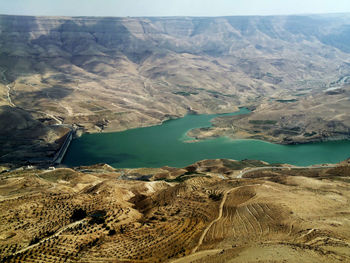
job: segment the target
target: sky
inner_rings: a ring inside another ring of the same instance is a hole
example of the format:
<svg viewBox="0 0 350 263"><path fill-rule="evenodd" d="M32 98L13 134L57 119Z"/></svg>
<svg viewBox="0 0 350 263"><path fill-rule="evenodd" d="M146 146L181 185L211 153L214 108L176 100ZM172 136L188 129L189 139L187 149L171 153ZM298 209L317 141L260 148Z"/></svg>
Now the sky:
<svg viewBox="0 0 350 263"><path fill-rule="evenodd" d="M64 16L135 16L219 16L246 15L273 15L296 14L340 13L350 12L350 0L0 0L0 14L27 15Z"/></svg>

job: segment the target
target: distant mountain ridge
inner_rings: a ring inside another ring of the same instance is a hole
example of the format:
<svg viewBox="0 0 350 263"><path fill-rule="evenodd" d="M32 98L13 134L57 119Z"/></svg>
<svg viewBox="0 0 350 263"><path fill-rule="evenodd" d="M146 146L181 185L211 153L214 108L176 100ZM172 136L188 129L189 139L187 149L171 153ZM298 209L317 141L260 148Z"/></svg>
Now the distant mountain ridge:
<svg viewBox="0 0 350 263"><path fill-rule="evenodd" d="M337 83L348 84L350 72L350 14L338 14L337 15L220 17L150 17L142 18L66 17L0 16L0 69L2 73L0 88L0 106L13 104L31 114L33 118L43 120L47 124L57 123L57 118L66 124L75 124L83 130L89 132L122 130L137 127L158 124L167 119L184 116L187 112L208 113L233 112L240 106L256 107L269 98L285 98L306 88L311 92L319 92Z"/></svg>
<svg viewBox="0 0 350 263"><path fill-rule="evenodd" d="M223 54L231 54L230 48L234 47L233 43L227 43L219 48L212 45L224 39L229 40L248 40L257 34L263 34L273 39L280 39L284 41L291 42L303 39L308 40L315 38L324 44L336 47L345 52L350 52L349 46L350 42L349 32L350 28L350 13L342 15L278 16L244 16L222 17L158 17L137 18L89 17L44 17L0 15L1 38L6 37L6 33L22 32L31 34L23 34L20 39L28 41L34 45L44 46L50 42L40 42L44 40L55 41L55 44L61 43L67 51L79 54L79 49L75 50L67 42L68 33L81 33L77 37L88 40L87 44L94 42L100 45L122 51L127 51L131 49L136 52L135 46L122 45L127 43L131 43L137 39L140 43L149 45L139 46L138 54L146 50L152 51L162 48L168 49L176 52L207 53L211 55L213 51ZM176 45L169 40L182 39L182 44ZM117 34L112 37L106 37L106 34ZM198 38L204 34L206 38ZM166 35L171 39L163 39ZM160 38L163 42L157 42Z"/></svg>

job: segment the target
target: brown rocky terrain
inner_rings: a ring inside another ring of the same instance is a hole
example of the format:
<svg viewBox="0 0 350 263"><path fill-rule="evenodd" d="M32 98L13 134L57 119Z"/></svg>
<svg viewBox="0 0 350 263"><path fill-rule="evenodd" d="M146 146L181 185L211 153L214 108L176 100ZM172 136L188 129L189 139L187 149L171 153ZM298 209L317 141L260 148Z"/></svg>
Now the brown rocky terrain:
<svg viewBox="0 0 350 263"><path fill-rule="evenodd" d="M160 168L116 169L104 164L72 168L43 169L29 165L13 169L25 163L51 163L73 127L82 132L118 131L136 127L158 124L165 120L183 116L188 113L209 113L232 112L243 106L254 110L248 115L220 117L214 120L212 128L192 130L189 134L199 139L217 136L228 136L234 138L256 138L279 143L299 143L335 139L349 139L350 55L349 14L336 15L194 18L190 17L152 18L48 17L0 16L0 262L270 262L350 262L350 165L348 160L339 164L308 167L296 167L289 165L271 165L262 161L204 160L183 168L164 167Z"/></svg>
<svg viewBox="0 0 350 263"><path fill-rule="evenodd" d="M73 169L61 168L54 170L18 169L0 174L0 257L3 262L350 262L350 236L349 183L350 167L348 161L332 166L296 169L291 166L271 167L266 163L257 161L205 160L184 168L114 169L107 165L98 165ZM243 168L245 172L242 179L238 177Z"/></svg>
<svg viewBox="0 0 350 263"><path fill-rule="evenodd" d="M350 86L342 86L344 87L329 88L322 92L303 97L291 96L287 99L281 100L268 101L259 105L250 115L230 116L217 118L213 120L213 127L196 129L189 132L189 135L198 139L202 139L221 136L227 136L236 139L246 138L259 139L282 144L293 144L332 140L350 139L350 99Z"/></svg>
<svg viewBox="0 0 350 263"><path fill-rule="evenodd" d="M342 87L349 83L350 65L348 29L349 14L337 15L242 17L194 18L190 17L150 18L58 17L0 16L0 105L8 105L29 113L33 119L43 123L45 127L54 124L76 125L85 132L114 131L157 124L169 118L180 117L189 112L206 113L233 112L240 106L258 107L264 115L262 105L270 99L283 100L295 95L313 94L337 85ZM45 147L41 151L44 159L48 157ZM272 137L260 128L258 133ZM9 118L10 108L2 118ZM319 124L329 131L327 123ZM338 113L348 115L346 109ZM54 145L55 137L49 142ZM282 140L277 133L277 141ZM317 134L313 139L319 139ZM279 107L276 103L275 110Z"/></svg>
<svg viewBox="0 0 350 263"><path fill-rule="evenodd" d="M28 162L34 163L51 162L56 153L59 149L66 135L71 130L68 128L63 126L51 125L46 125L38 120L34 119L30 113L19 108L15 108L5 105L0 107L0 146L0 163L6 163L10 166L21 164Z"/></svg>

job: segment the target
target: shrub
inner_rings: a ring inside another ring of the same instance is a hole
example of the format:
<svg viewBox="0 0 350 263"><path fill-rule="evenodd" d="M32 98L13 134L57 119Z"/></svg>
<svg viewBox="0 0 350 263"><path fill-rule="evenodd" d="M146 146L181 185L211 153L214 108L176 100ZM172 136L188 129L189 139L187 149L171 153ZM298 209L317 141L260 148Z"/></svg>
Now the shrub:
<svg viewBox="0 0 350 263"><path fill-rule="evenodd" d="M259 125L272 125L277 123L277 121L273 120L249 120L249 123Z"/></svg>
<svg viewBox="0 0 350 263"><path fill-rule="evenodd" d="M222 193L217 194L213 193L212 192L209 196L209 198L213 200L214 201L218 201L222 199Z"/></svg>
<svg viewBox="0 0 350 263"><path fill-rule="evenodd" d="M41 240L39 239L41 238L35 237L30 241L29 245L32 245L37 243Z"/></svg>
<svg viewBox="0 0 350 263"><path fill-rule="evenodd" d="M78 221L84 219L87 215L86 211L81 208L80 208L73 210L73 213L70 218L72 222Z"/></svg>
<svg viewBox="0 0 350 263"><path fill-rule="evenodd" d="M90 225L95 224L105 224L105 219L106 211L102 210L99 210L95 211L92 215L91 213L91 218L89 222Z"/></svg>
<svg viewBox="0 0 350 263"><path fill-rule="evenodd" d="M113 229L111 229L110 231L109 229L108 236L112 236L116 234L116 231Z"/></svg>

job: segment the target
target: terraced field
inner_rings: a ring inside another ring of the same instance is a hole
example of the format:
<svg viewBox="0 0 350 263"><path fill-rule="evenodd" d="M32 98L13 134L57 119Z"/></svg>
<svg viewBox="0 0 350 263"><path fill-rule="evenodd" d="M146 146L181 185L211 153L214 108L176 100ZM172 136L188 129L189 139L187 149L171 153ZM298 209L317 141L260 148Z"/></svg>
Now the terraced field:
<svg viewBox="0 0 350 263"><path fill-rule="evenodd" d="M98 165L73 169L40 170L26 169L0 173L0 261L5 262L192 262L272 262L276 259L288 262L350 262L350 198L349 183L350 169L349 162L344 162L333 167L294 169L279 169L275 167L257 170L253 168L268 164L255 161L207 160L182 168L173 168L116 170L106 165ZM132 180L128 177L145 179L145 173L151 181ZM235 178L244 168L246 172L243 178Z"/></svg>
<svg viewBox="0 0 350 263"><path fill-rule="evenodd" d="M222 218L214 224L210 229L204 240L202 248L209 248L213 247L215 243L228 243L236 245L242 242L270 240L275 234L289 236L292 230L291 226L281 224L288 215L284 210L272 204L266 203L265 202L253 201L256 194L254 190L254 186L243 186L228 194L227 199L223 206Z"/></svg>
<svg viewBox="0 0 350 263"><path fill-rule="evenodd" d="M184 185L180 184L170 185L162 181L149 183L139 182L135 181L131 182L120 180L113 182L121 173L109 173L109 178L105 173L96 175L87 175L67 169L48 171L18 172L2 180L3 185L7 185L11 182L14 190L3 194L11 196L16 192L14 198L3 198L0 204L2 222L0 248L2 260L8 262L106 262L125 261L162 262L174 257L184 256L190 253L203 229L216 215L210 212L217 209L218 202L210 200L205 186L208 182L200 178L190 179L191 183ZM78 181L84 185L77 191L69 188L78 186ZM148 193L149 189L158 189L160 191ZM20 188L24 186L26 190L21 193ZM22 177L24 172L28 178ZM34 188L30 188L29 181ZM29 189L36 193L31 193Z"/></svg>

